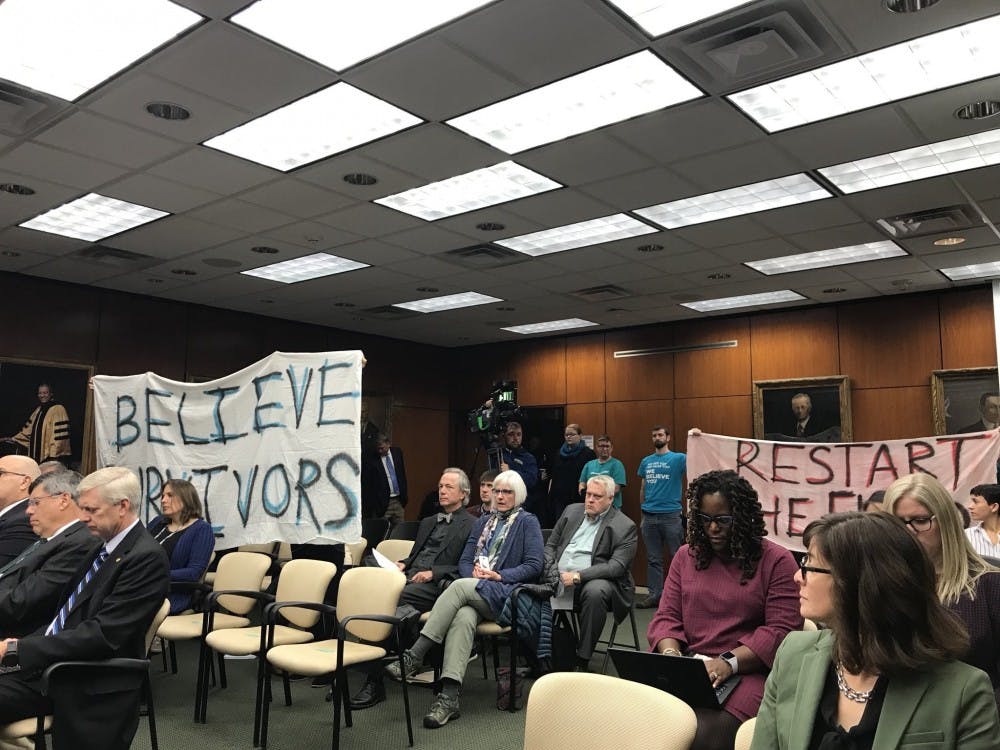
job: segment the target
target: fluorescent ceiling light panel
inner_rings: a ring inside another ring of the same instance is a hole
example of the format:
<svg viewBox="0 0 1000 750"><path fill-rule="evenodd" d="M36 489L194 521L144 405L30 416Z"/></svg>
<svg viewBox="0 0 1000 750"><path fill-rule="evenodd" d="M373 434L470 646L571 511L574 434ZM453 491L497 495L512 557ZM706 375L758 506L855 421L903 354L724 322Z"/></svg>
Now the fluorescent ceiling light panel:
<svg viewBox="0 0 1000 750"><path fill-rule="evenodd" d="M676 0L667 0L663 2L655 2L651 0L608 0L612 5L616 6L626 15L651 36L655 37L746 4L753 0L700 0L696 2L680 2Z"/></svg>
<svg viewBox="0 0 1000 750"><path fill-rule="evenodd" d="M817 200L831 197L831 193L805 174L797 174L652 206L633 212L668 229L673 229Z"/></svg>
<svg viewBox="0 0 1000 750"><path fill-rule="evenodd" d="M461 293L395 304L393 306L424 313L428 313L498 302L502 302L502 299L474 292Z"/></svg>
<svg viewBox="0 0 1000 750"><path fill-rule="evenodd" d="M561 184L512 161L507 161L490 167L484 168L375 200L374 202L423 219L430 221L498 204L560 188Z"/></svg>
<svg viewBox="0 0 1000 750"><path fill-rule="evenodd" d="M423 122L423 120L342 81L205 141L204 145L284 172L350 149Z"/></svg>
<svg viewBox="0 0 1000 750"><path fill-rule="evenodd" d="M865 244L835 248L756 261L746 262L743 264L766 275L773 275L842 265L903 256L907 255L906 251L891 241L881 241Z"/></svg>
<svg viewBox="0 0 1000 750"><path fill-rule="evenodd" d="M232 17L233 22L334 70L339 71L487 4L490 0L434 0L430 2L415 2L411 0L367 0L363 2L349 3L330 0L259 0L248 8Z"/></svg>
<svg viewBox="0 0 1000 750"><path fill-rule="evenodd" d="M943 274L953 281L974 280L993 278L1000 276L1000 261L940 269Z"/></svg>
<svg viewBox="0 0 1000 750"><path fill-rule="evenodd" d="M282 283L290 284L368 267L368 264L362 263L326 253L315 254L292 259L240 272L243 274Z"/></svg>
<svg viewBox="0 0 1000 750"><path fill-rule="evenodd" d="M166 212L93 193L57 207L19 225L26 228L93 242L134 228L168 215Z"/></svg>
<svg viewBox="0 0 1000 750"><path fill-rule="evenodd" d="M1000 16L995 16L898 44L737 93L727 98L770 133L979 79L1000 74L1000 46L996 42L1000 29Z"/></svg>
<svg viewBox="0 0 1000 750"><path fill-rule="evenodd" d="M577 318L559 320L539 323L507 327L503 327L502 330L520 334L528 334L557 331L598 325L597 323Z"/></svg>
<svg viewBox="0 0 1000 750"><path fill-rule="evenodd" d="M201 16L165 0L6 0L0 3L0 77L71 102L200 21Z"/></svg>
<svg viewBox="0 0 1000 750"><path fill-rule="evenodd" d="M820 169L820 173L845 193L853 193L996 164L1000 163L1000 129L975 134L894 152Z"/></svg>
<svg viewBox="0 0 1000 750"><path fill-rule="evenodd" d="M534 257L657 232L659 230L624 214L617 214L496 241L494 243Z"/></svg>
<svg viewBox="0 0 1000 750"><path fill-rule="evenodd" d="M450 125L503 151L512 154L700 97L704 94L651 52L643 51L480 109L448 121Z"/></svg>
<svg viewBox="0 0 1000 750"><path fill-rule="evenodd" d="M737 296L686 303L681 303L682 306L701 312L709 312L795 301L807 299L801 295L791 290L782 290L780 291Z"/></svg>

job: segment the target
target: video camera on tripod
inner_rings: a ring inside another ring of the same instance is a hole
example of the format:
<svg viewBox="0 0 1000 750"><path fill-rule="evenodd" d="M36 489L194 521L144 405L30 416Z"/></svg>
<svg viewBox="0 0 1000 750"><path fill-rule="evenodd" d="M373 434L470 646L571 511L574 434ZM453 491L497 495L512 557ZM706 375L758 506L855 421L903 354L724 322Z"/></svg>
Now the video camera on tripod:
<svg viewBox="0 0 1000 750"><path fill-rule="evenodd" d="M494 381L489 398L478 408L467 412L467 424L471 432L480 434L481 447L486 447L490 469L499 470L501 439L508 422L524 419L524 413L517 403L517 380Z"/></svg>

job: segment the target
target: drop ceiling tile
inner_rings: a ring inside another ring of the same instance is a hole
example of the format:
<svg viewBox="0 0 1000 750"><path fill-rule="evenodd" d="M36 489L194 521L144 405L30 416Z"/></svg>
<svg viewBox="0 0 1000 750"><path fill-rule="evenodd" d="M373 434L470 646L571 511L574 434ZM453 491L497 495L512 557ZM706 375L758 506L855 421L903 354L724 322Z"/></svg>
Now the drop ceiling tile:
<svg viewBox="0 0 1000 750"><path fill-rule="evenodd" d="M320 188L300 180L289 178L282 178L239 194L239 199L303 219L310 218L353 204L357 199L332 190Z"/></svg>
<svg viewBox="0 0 1000 750"><path fill-rule="evenodd" d="M365 146L349 153L332 157L294 171L295 178L330 189L360 201L368 201L400 192L425 184L427 180L372 159L366 156ZM356 173L370 175L376 178L378 182L372 186L353 185L343 180L346 175Z"/></svg>
<svg viewBox="0 0 1000 750"><path fill-rule="evenodd" d="M804 204L757 213L754 217L754 221L778 235L786 235L858 222L862 218L844 201L833 199L825 199Z"/></svg>
<svg viewBox="0 0 1000 750"><path fill-rule="evenodd" d="M544 227L555 227L609 215L617 212L613 207L582 192L568 188L564 188L525 198L507 204L510 211L535 222Z"/></svg>
<svg viewBox="0 0 1000 750"><path fill-rule="evenodd" d="M474 239L466 244L471 245L492 242L496 240L537 231L548 227L519 215L511 210L513 203L507 203L434 221L434 226L450 231L482 239ZM483 231L477 229L477 225L484 222L504 224L504 229L499 231Z"/></svg>
<svg viewBox="0 0 1000 750"><path fill-rule="evenodd" d="M626 265L620 256L604 251L600 245L575 249L544 256L547 263L560 267L568 271L588 272L597 269L607 269L612 266L621 265Z"/></svg>
<svg viewBox="0 0 1000 750"><path fill-rule="evenodd" d="M800 294L821 303L834 303L848 300L869 298L878 294L872 287L860 281L851 280L845 283L839 283L833 284L824 282L814 286L800 286L795 289Z"/></svg>
<svg viewBox="0 0 1000 750"><path fill-rule="evenodd" d="M231 241L244 234L243 232L179 216L170 216L104 240L102 244L160 258L172 259L208 247Z"/></svg>
<svg viewBox="0 0 1000 750"><path fill-rule="evenodd" d="M509 158L506 154L479 141L461 132L439 123L428 123L371 143L366 149L366 155L395 168L424 178L428 181L436 181L503 162Z"/></svg>
<svg viewBox="0 0 1000 750"><path fill-rule="evenodd" d="M102 194L141 205L173 213L182 213L191 209L219 200L222 196L216 193L153 176L145 173L136 173L102 187Z"/></svg>
<svg viewBox="0 0 1000 750"><path fill-rule="evenodd" d="M182 277L166 278L155 276L144 272L124 273L110 278L97 280L94 285L103 288L149 296L155 296L170 289L186 285L190 283L187 279Z"/></svg>
<svg viewBox="0 0 1000 750"><path fill-rule="evenodd" d="M5 272L23 272L25 269L45 263L51 260L53 256L22 250L17 250L0 244L0 271Z"/></svg>
<svg viewBox="0 0 1000 750"><path fill-rule="evenodd" d="M11 249L51 256L62 256L91 244L85 241L15 226L0 231L0 245Z"/></svg>
<svg viewBox="0 0 1000 750"><path fill-rule="evenodd" d="M897 243L913 255L924 256L944 256L961 253L972 249L996 246L1000 240L997 235L990 227L984 225L978 227L942 233L906 240L898 240ZM952 246L935 246L934 241L950 237L960 237L966 239L963 244ZM995 249L992 251L1000 257L1000 253Z"/></svg>
<svg viewBox="0 0 1000 750"><path fill-rule="evenodd" d="M932 269L937 269L996 262L1000 261L1000 239L995 238L993 245L963 249L957 249L930 255L924 255L920 258L926 266ZM964 245L957 248L965 248Z"/></svg>
<svg viewBox="0 0 1000 750"><path fill-rule="evenodd" d="M629 173L649 169L655 166L650 158L639 153L629 145L610 137L603 130L583 134L521 153L516 156L518 162L563 184L571 186L597 182Z"/></svg>
<svg viewBox="0 0 1000 750"><path fill-rule="evenodd" d="M225 199L189 212L188 215L192 218L241 230L245 233L261 233L273 228L296 222L296 217L268 209L262 206L234 199Z"/></svg>
<svg viewBox="0 0 1000 750"><path fill-rule="evenodd" d="M893 276L867 279L863 280L875 290L884 294L890 294L909 293L928 290L939 289L943 287L952 285L944 276L937 271L926 271L922 273L905 273L903 277ZM949 283L942 284L942 280Z"/></svg>
<svg viewBox="0 0 1000 750"><path fill-rule="evenodd" d="M975 200L984 201L995 198L1000 198L1000 166L991 166L960 173L952 176Z"/></svg>
<svg viewBox="0 0 1000 750"><path fill-rule="evenodd" d="M36 177L30 177L0 170L0 183L11 183L23 185L35 190L34 195L16 195L4 193L0 199L0 227L16 224L34 217L48 210L74 199L80 195L80 190L44 181Z"/></svg>
<svg viewBox="0 0 1000 750"><path fill-rule="evenodd" d="M223 19L251 4L256 0L174 0L177 4L188 8L202 15L210 18Z"/></svg>
<svg viewBox="0 0 1000 750"><path fill-rule="evenodd" d="M694 184L665 168L654 168L581 186L579 190L620 210L631 210L695 195L700 192Z"/></svg>
<svg viewBox="0 0 1000 750"><path fill-rule="evenodd" d="M20 144L0 156L0 170L22 174L29 178L38 177L51 182L70 186L84 190L94 190L103 184L124 175L125 170L117 166L43 145L28 142Z"/></svg>
<svg viewBox="0 0 1000 750"><path fill-rule="evenodd" d="M417 227L425 223L424 221L399 211L372 203L359 203L349 207L316 217L315 221L335 228L361 236L373 238Z"/></svg>
<svg viewBox="0 0 1000 750"><path fill-rule="evenodd" d="M435 225L426 225L385 236L380 239L385 242L416 252L424 254L435 254L468 246L477 242L474 233L478 230L474 230L468 234L462 234L444 229ZM483 236L494 233L480 232Z"/></svg>
<svg viewBox="0 0 1000 750"><path fill-rule="evenodd" d="M924 141L916 130L893 105L886 105L799 127L772 135L769 140L810 168L818 168L866 157L921 145Z"/></svg>
<svg viewBox="0 0 1000 750"><path fill-rule="evenodd" d="M873 261L841 267L843 271L858 280L870 283L880 279L909 277L926 273L930 269L925 257L920 258L910 256Z"/></svg>
<svg viewBox="0 0 1000 750"><path fill-rule="evenodd" d="M740 243L725 247L715 248L713 252L731 262L740 263L790 255L801 253L801 249L779 238L772 238L760 241Z"/></svg>
<svg viewBox="0 0 1000 750"><path fill-rule="evenodd" d="M163 159L184 149L186 145L116 122L105 117L84 112L79 112L42 132L35 139L41 143L79 153L84 153L90 156L110 163L135 169Z"/></svg>
<svg viewBox="0 0 1000 750"><path fill-rule="evenodd" d="M717 191L785 176L804 171L802 163L791 158L769 142L760 142L711 153L673 163L670 169L696 186L703 192Z"/></svg>
<svg viewBox="0 0 1000 750"><path fill-rule="evenodd" d="M728 264L726 259L716 254L705 251L690 252L678 255L657 253L643 260L644 265L660 270L662 277L669 278L675 275L688 274L722 267Z"/></svg>
<svg viewBox="0 0 1000 750"><path fill-rule="evenodd" d="M348 232L339 230L331 226L311 221L302 221L266 231L263 235L264 244L270 244L265 240L274 239L309 249L313 252L324 251L359 240L361 236Z"/></svg>
<svg viewBox="0 0 1000 750"><path fill-rule="evenodd" d="M810 252L886 240L886 236L870 224L859 223L787 236L787 241L796 247L801 248L800 252Z"/></svg>
<svg viewBox="0 0 1000 750"><path fill-rule="evenodd" d="M942 176L853 194L839 199L863 217L871 219L883 218L916 211L946 206L963 204L967 201L950 177Z"/></svg>
<svg viewBox="0 0 1000 750"><path fill-rule="evenodd" d="M741 242L747 242L771 238L773 234L753 220L747 217L734 217L685 227L672 231L682 239L702 248L714 248L726 246Z"/></svg>
<svg viewBox="0 0 1000 750"><path fill-rule="evenodd" d="M202 146L196 146L181 154L148 170L151 174L203 189L209 190L225 195L234 194L278 177L278 172Z"/></svg>
<svg viewBox="0 0 1000 750"><path fill-rule="evenodd" d="M80 284L91 284L98 280L108 278L122 273L122 269L95 263L88 260L69 257L50 260L23 271L28 274L51 280L65 281Z"/></svg>
<svg viewBox="0 0 1000 750"><path fill-rule="evenodd" d="M412 262L420 259L421 263L430 259L422 258L418 253L412 252L397 246L374 240L364 240L357 242L340 246L336 250L337 255L375 266L381 266L403 262ZM405 269L396 269L406 273Z"/></svg>
<svg viewBox="0 0 1000 750"><path fill-rule="evenodd" d="M984 120L961 120L953 116L956 109L973 102L995 99L1000 82L1000 76L993 77L904 100L897 105L916 125L923 136L925 142L935 142L972 134L998 127L995 117Z"/></svg>

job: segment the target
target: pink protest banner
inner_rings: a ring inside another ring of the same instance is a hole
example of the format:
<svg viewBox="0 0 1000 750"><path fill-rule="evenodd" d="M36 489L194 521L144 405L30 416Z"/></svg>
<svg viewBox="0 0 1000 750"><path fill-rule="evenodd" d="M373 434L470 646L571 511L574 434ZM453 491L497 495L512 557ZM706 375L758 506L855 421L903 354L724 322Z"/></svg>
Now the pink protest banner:
<svg viewBox="0 0 1000 750"><path fill-rule="evenodd" d="M1000 454L1000 429L981 433L858 443L809 443L764 441L707 434L689 435L687 446L687 476L690 480L712 469L733 469L750 482L759 494L770 538L791 549L802 550L801 533L809 522L827 513L858 509L873 492L884 489L897 478L915 472L929 473L939 479L956 500L965 503L971 488L979 484L996 482L998 458Z"/></svg>

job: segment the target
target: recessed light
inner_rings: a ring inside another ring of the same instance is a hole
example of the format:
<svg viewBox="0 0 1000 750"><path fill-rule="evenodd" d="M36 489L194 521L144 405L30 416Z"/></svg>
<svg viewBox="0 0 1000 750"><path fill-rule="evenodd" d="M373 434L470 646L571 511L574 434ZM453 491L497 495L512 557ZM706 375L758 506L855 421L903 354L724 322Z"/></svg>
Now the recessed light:
<svg viewBox="0 0 1000 750"><path fill-rule="evenodd" d="M482 108L447 121L450 125L507 153L513 154L700 97L704 94L649 50L645 50Z"/></svg>
<svg viewBox="0 0 1000 750"><path fill-rule="evenodd" d="M326 253L317 253L310 255L296 258L240 272L243 274L287 284L299 282L370 267L366 264Z"/></svg>
<svg viewBox="0 0 1000 750"><path fill-rule="evenodd" d="M941 273L953 281L957 281L973 279L986 279L1000 276L1000 261L968 265L949 268L944 268L940 269Z"/></svg>
<svg viewBox="0 0 1000 750"><path fill-rule="evenodd" d="M427 286L417 287L417 291L422 292L429 293L433 293L439 291L439 288Z"/></svg>
<svg viewBox="0 0 1000 750"><path fill-rule="evenodd" d="M730 95L728 99L770 133L984 78L1000 74L1000 57L996 53L996 39L1000 31L1000 16L994 16L913 39Z"/></svg>
<svg viewBox="0 0 1000 750"><path fill-rule="evenodd" d="M857 263L903 256L908 254L894 242L888 240L810 252L755 261L748 261L743 264L766 275L773 275Z"/></svg>
<svg viewBox="0 0 1000 750"><path fill-rule="evenodd" d="M488 0L435 0L431 2L416 3L397 0L367 0L363 3L344 3L325 0L261 0L233 16L231 21L336 71L340 71L487 4Z"/></svg>
<svg viewBox="0 0 1000 750"><path fill-rule="evenodd" d="M843 287L829 287L831 288L826 288L821 291L825 294L839 294L843 293L847 291L847 289Z"/></svg>
<svg viewBox="0 0 1000 750"><path fill-rule="evenodd" d="M84 196L43 213L38 216L18 225L27 228L82 240L95 241L132 229L168 215L166 212L93 193Z"/></svg>
<svg viewBox="0 0 1000 750"><path fill-rule="evenodd" d="M255 246L251 248L251 252L262 254L278 254L279 250L276 248L268 246Z"/></svg>
<svg viewBox="0 0 1000 750"><path fill-rule="evenodd" d="M285 172L295 168L353 148L420 123L420 119L389 103L344 82L339 82L205 141L203 145Z"/></svg>
<svg viewBox="0 0 1000 750"><path fill-rule="evenodd" d="M681 303L685 307L701 312L707 312L765 305L802 300L807 298L791 290L782 290L773 292L734 296L730 297Z"/></svg>
<svg viewBox="0 0 1000 750"><path fill-rule="evenodd" d="M241 262L232 259L222 258L207 258L202 260L203 263L212 267L223 268L232 268L242 266Z"/></svg>
<svg viewBox="0 0 1000 750"><path fill-rule="evenodd" d="M497 298L475 292L467 292L395 304L392 306L424 313L430 313L446 310L462 308L503 301L502 299Z"/></svg>
<svg viewBox="0 0 1000 750"><path fill-rule="evenodd" d="M481 231L502 231L505 229L505 225L501 223L495 222L481 222L476 225L476 228Z"/></svg>
<svg viewBox="0 0 1000 750"><path fill-rule="evenodd" d="M699 0L699 2L678 2L678 0L667 0L663 2L650 2L650 0L608 0L651 36L656 37L743 5L747 5L752 0Z"/></svg>
<svg viewBox="0 0 1000 750"><path fill-rule="evenodd" d="M641 253L650 253L659 252L664 250L664 246L659 244L645 244L637 247L636 250Z"/></svg>
<svg viewBox="0 0 1000 750"><path fill-rule="evenodd" d="M853 193L968 170L1000 163L1000 128L974 134L880 155L819 169L820 173L844 193Z"/></svg>
<svg viewBox="0 0 1000 750"><path fill-rule="evenodd" d="M980 120L990 118L1000 114L1000 101L994 100L984 100L967 104L955 110L954 115L956 118L964 120Z"/></svg>
<svg viewBox="0 0 1000 750"><path fill-rule="evenodd" d="M156 285L157 284L162 284L164 280L157 278L153 277L151 278L147 278L146 280L148 283Z"/></svg>
<svg viewBox="0 0 1000 750"><path fill-rule="evenodd" d="M535 257L657 232L660 230L622 213L495 241L497 244L527 255Z"/></svg>
<svg viewBox="0 0 1000 750"><path fill-rule="evenodd" d="M192 276L197 275L196 271L189 269L180 268L178 269L172 269L171 272L173 274L183 276Z"/></svg>
<svg viewBox="0 0 1000 750"><path fill-rule="evenodd" d="M2 183L0 186L0 191L1 191L15 195L25 196L34 195L36 191L29 187L14 183Z"/></svg>
<svg viewBox="0 0 1000 750"><path fill-rule="evenodd" d="M149 102L145 108L148 113L158 118L173 121L178 121L190 119L190 111L179 105L167 102L158 102Z"/></svg>
<svg viewBox="0 0 1000 750"><path fill-rule="evenodd" d="M940 0L883 0L883 4L886 9L895 13L908 13L919 12L935 5Z"/></svg>
<svg viewBox="0 0 1000 750"><path fill-rule="evenodd" d="M498 311L515 311L515 307L511 306L502 306L495 308Z"/></svg>
<svg viewBox="0 0 1000 750"><path fill-rule="evenodd" d="M708 280L725 280L731 278L731 274L724 272L718 272L707 275Z"/></svg>
<svg viewBox="0 0 1000 750"><path fill-rule="evenodd" d="M357 186L371 186L377 184L378 181L376 177L372 175L364 173L348 173L343 176L343 180L349 184Z"/></svg>
<svg viewBox="0 0 1000 750"><path fill-rule="evenodd" d="M0 77L66 100L74 100L202 20L198 14L166 0L91 0L85 3L74 0L7 0L0 4L0 49L5 50L0 62Z"/></svg>
<svg viewBox="0 0 1000 750"><path fill-rule="evenodd" d="M334 307L345 308L352 308L356 307L356 303L344 302L336 302L332 304Z"/></svg>
<svg viewBox="0 0 1000 750"><path fill-rule="evenodd" d="M7 250L3 250L5 251L0 251L0 255L12 258L16 257L20 257L21 253L19 251Z"/></svg>
<svg viewBox="0 0 1000 750"><path fill-rule="evenodd" d="M502 330L525 335L529 334L571 329L598 325L597 323L579 318L566 319L507 327L503 327Z"/></svg>
<svg viewBox="0 0 1000 750"><path fill-rule="evenodd" d="M831 197L831 193L805 174L795 174L784 177L669 202L635 210L633 212L666 228L671 229L774 209L780 207L804 203Z"/></svg>
<svg viewBox="0 0 1000 750"><path fill-rule="evenodd" d="M905 279L897 279L890 282L893 287L904 289L909 289L913 284L912 280L904 278Z"/></svg>
<svg viewBox="0 0 1000 750"><path fill-rule="evenodd" d="M958 245L967 241L964 237L946 237L934 241L933 244L936 246L945 247Z"/></svg>
<svg viewBox="0 0 1000 750"><path fill-rule="evenodd" d="M512 161L507 161L496 165L453 177L375 200L374 202L429 221L467 212L560 188L560 184Z"/></svg>

